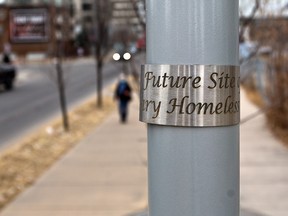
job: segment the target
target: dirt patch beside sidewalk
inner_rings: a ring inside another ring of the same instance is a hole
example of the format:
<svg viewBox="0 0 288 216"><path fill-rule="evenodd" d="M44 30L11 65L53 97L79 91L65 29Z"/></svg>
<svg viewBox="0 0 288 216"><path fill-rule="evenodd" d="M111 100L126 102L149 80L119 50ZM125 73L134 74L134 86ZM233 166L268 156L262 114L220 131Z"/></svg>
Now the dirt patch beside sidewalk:
<svg viewBox="0 0 288 216"><path fill-rule="evenodd" d="M76 109L69 114L70 124L70 132L65 132L63 131L61 119L56 120L47 126L41 129L34 135L24 140L17 145L6 151L0 154L0 210L8 203L26 188L30 185L48 168L73 146L81 141L89 132L103 121L115 108L115 104L112 100L112 98L104 98L104 104L102 109L97 108L94 101L89 102Z"/></svg>

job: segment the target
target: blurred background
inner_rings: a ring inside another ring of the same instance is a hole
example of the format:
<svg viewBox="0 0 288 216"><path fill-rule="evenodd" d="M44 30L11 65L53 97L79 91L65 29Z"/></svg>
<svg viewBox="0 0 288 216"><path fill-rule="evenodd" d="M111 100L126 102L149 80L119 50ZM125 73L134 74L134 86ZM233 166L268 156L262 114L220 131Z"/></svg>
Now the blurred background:
<svg viewBox="0 0 288 216"><path fill-rule="evenodd" d="M73 133L73 120L69 114L71 110L84 104L96 95L94 102L94 109L108 109L105 100L106 96L104 90L110 88L118 80L121 73L128 75L129 79L133 84L134 92L138 92L138 82L140 70L140 65L145 63L146 37L145 0L0 0L0 137L0 161L5 152L32 134L39 134L39 128L61 115L61 123L57 126L66 133ZM288 201L288 176L282 173L287 172L288 162L288 99L288 0L239 0L239 61L240 65L242 90L256 108L242 118L243 127L254 121L261 115L265 119L263 123L278 140L277 145L285 148L269 147L271 151L281 154L284 164L279 172L283 174L280 189L284 200ZM8 169L0 162L0 207L5 205L10 199L23 190L17 189L9 195L6 189L14 186L11 182L16 181L15 187L19 187L18 171L13 170L13 176L4 172ZM44 136L54 134L55 128L46 125ZM245 175L249 176L251 169L243 167L244 184ZM282 210L275 214L269 215L287 215L288 209ZM31 156L34 168L39 161ZM20 184L28 185L35 180L30 180ZM248 187L244 187L250 193L257 193ZM246 146L242 154L245 162ZM255 213L247 212L247 215L262 215ZM109 96L113 99L113 89ZM261 186L258 192L267 186ZM258 202L252 199L256 207ZM263 150L268 147L258 147ZM245 206L251 206L248 201ZM10 167L15 165L12 161ZM278 157L277 153L273 157Z"/></svg>
<svg viewBox="0 0 288 216"><path fill-rule="evenodd" d="M251 92L257 93L253 99L256 104L261 107L268 117L269 124L283 129L287 127L287 100L287 28L286 23L288 6L287 1L252 1L246 1L242 0L240 3L240 23L239 38L240 44L239 49L241 73L241 79L243 86ZM282 138L287 139L283 134Z"/></svg>
<svg viewBox="0 0 288 216"><path fill-rule="evenodd" d="M144 55L137 55L145 52L145 8L144 1L132 1L60 0L50 1L40 0L8 1L0 0L0 42L1 58L0 72L0 95L1 99L0 112L4 114L1 118L0 131L0 146L21 134L37 124L42 122L57 112L62 111L66 131L68 127L67 111L68 107L86 98L97 91L97 104L101 107L102 99L102 89L116 80L121 72L132 75L137 79L140 66L139 62L144 60ZM58 103L58 93L60 97L60 103Z"/></svg>

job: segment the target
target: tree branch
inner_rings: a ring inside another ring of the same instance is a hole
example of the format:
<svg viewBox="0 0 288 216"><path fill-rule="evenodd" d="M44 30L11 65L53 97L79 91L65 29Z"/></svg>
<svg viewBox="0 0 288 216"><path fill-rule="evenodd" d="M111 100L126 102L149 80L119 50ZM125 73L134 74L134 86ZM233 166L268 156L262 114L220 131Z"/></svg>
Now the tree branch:
<svg viewBox="0 0 288 216"><path fill-rule="evenodd" d="M146 27L146 23L145 22L141 17L139 10L137 6L137 2L139 1L136 0L130 0L133 6L133 8L138 19L140 24L145 31Z"/></svg>
<svg viewBox="0 0 288 216"><path fill-rule="evenodd" d="M243 22L240 26L239 36L240 42L243 41L244 41L244 35L245 29L253 20L256 14L260 7L260 0L255 0L255 3L253 8L249 16L247 17L241 17L242 22Z"/></svg>

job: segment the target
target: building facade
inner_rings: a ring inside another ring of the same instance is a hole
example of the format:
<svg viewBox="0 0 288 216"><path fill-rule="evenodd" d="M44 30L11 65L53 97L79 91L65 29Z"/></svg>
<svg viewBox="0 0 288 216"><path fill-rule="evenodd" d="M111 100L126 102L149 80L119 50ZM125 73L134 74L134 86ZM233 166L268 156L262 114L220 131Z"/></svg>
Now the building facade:
<svg viewBox="0 0 288 216"><path fill-rule="evenodd" d="M100 12L106 17L104 19L109 21L108 29L109 33L109 37L112 42L124 34L129 35L129 40L134 39L142 35L145 30L141 21L141 17L146 17L142 0L6 0L0 7L0 54L5 44L10 44L13 52L17 55L24 56L30 53L39 52L44 53L49 56L55 55L55 45L60 36L65 43L64 47L66 55L76 55L77 43L74 43L78 33L85 29L88 35L89 42L93 41L93 35L97 34L96 21L99 17L97 6L102 3Z"/></svg>
<svg viewBox="0 0 288 216"><path fill-rule="evenodd" d="M54 56L56 51L56 42L60 39L64 41L64 50L67 55L72 54L73 50L72 42L73 38L73 34L74 16L73 18L74 7L71 3L71 1L63 1L56 0L53 2L45 0L9 0L0 5L0 52L3 52L4 47L8 44L11 48L11 51L17 56L22 56L24 57L32 53L42 53L47 56Z"/></svg>
<svg viewBox="0 0 288 216"><path fill-rule="evenodd" d="M125 28L128 29L134 33L138 34L142 34L146 30L143 27L143 22L145 22L145 10L144 1L136 0L102 0L104 6L102 6L107 14L109 13L109 19L110 23L109 25L111 29L116 31L120 28L121 29ZM98 0L74 0L75 10L75 17L78 24L85 28L89 29L93 28L93 19L97 19L97 4L96 6Z"/></svg>

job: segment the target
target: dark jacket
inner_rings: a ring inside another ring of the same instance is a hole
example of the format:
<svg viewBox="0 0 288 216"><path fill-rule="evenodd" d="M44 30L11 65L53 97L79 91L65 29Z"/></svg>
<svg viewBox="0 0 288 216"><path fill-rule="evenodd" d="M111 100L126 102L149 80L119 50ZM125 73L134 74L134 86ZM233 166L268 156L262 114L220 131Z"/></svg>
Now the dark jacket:
<svg viewBox="0 0 288 216"><path fill-rule="evenodd" d="M115 96L116 98L121 100L122 101L130 101L131 99L131 92L132 92L131 88L128 83L127 81L123 80L121 80L118 84L116 89Z"/></svg>

